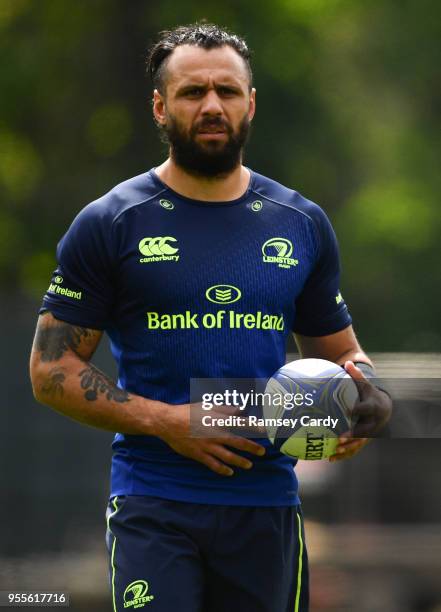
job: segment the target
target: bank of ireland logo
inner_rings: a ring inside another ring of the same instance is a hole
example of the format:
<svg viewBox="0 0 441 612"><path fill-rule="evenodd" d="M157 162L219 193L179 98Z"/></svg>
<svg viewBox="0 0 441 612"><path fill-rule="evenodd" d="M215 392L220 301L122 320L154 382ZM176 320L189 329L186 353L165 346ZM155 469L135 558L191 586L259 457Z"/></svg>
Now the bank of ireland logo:
<svg viewBox="0 0 441 612"><path fill-rule="evenodd" d="M268 240L264 243L262 247L263 261L266 263L274 263L279 267L289 269L289 268L298 264L298 260L291 257L293 250L293 246L291 241L285 238L280 237L276 237Z"/></svg>
<svg viewBox="0 0 441 612"><path fill-rule="evenodd" d="M48 292L64 296L75 299L80 300L82 299L82 291L75 291L63 286L64 278L60 275L56 275L53 280L50 284L47 290Z"/></svg>
<svg viewBox="0 0 441 612"><path fill-rule="evenodd" d="M139 242L138 246L140 253L145 256L138 261L141 263L146 263L162 261L173 261L177 262L179 259L179 255L177 255L179 249L173 245L178 241L174 237L168 236L164 237L145 237Z"/></svg>
<svg viewBox="0 0 441 612"><path fill-rule="evenodd" d="M237 287L230 285L216 285L211 287L206 291L205 295L207 299L211 302L218 304L231 304L238 301L241 297L241 291Z"/></svg>
<svg viewBox="0 0 441 612"><path fill-rule="evenodd" d="M147 595L148 591L148 583L144 580L135 580L127 586L124 592L123 596L124 604L124 608L129 608L133 607L133 609L144 607L146 603L148 603L154 599L154 595Z"/></svg>

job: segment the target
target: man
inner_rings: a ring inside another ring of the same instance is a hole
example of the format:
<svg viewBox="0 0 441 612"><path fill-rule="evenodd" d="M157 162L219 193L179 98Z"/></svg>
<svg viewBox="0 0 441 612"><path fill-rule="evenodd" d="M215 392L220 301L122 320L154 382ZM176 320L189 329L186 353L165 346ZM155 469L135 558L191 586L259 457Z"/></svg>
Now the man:
<svg viewBox="0 0 441 612"><path fill-rule="evenodd" d="M170 144L170 157L160 166L121 184L81 211L57 247L58 266L43 302L31 358L31 375L36 399L79 421L117 433L113 444L112 485L108 515L108 541L113 609L118 611L133 607L163 612L225 612L229 610L260 612L306 611L308 607L307 558L293 460L275 451L266 439L252 440L225 432L214 438L190 435L190 378L269 378L285 361L285 340L293 330L301 355L326 358L344 366L360 387L362 399L356 410L374 421L377 430L390 416L390 399L366 380L356 362L369 371L372 365L355 338L347 308L339 293L338 251L334 233L322 209L295 192L242 166L242 152L256 106L247 46L243 40L213 25L197 24L164 33L149 55L149 70L154 83L153 116ZM119 367L118 386L89 362L105 330ZM349 437L341 441L334 459L352 456L367 442ZM277 249L295 250L283 267L278 265ZM276 237L283 245L270 247Z"/></svg>

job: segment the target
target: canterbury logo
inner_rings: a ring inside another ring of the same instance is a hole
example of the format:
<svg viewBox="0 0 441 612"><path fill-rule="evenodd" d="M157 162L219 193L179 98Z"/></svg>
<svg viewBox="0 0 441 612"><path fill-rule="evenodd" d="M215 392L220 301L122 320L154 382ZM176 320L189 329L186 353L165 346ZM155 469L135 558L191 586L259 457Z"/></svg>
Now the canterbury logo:
<svg viewBox="0 0 441 612"><path fill-rule="evenodd" d="M174 247L169 243L176 243L177 241L174 237L168 236L164 237L144 237L139 243L138 247L140 252L145 257L140 259L140 263L145 263L157 261L179 261L179 255L176 255L179 249Z"/></svg>
<svg viewBox="0 0 441 612"><path fill-rule="evenodd" d="M171 242L177 242L175 238L168 236L164 237L156 237L152 238L148 237L142 239L139 244L139 249L142 254L146 256L163 255L172 255L178 252L178 249L171 246L166 243Z"/></svg>

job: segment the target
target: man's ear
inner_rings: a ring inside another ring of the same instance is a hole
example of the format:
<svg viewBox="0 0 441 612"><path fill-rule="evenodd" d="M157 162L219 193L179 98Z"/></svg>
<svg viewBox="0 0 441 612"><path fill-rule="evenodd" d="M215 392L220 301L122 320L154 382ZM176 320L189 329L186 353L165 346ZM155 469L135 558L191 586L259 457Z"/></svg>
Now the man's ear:
<svg viewBox="0 0 441 612"><path fill-rule="evenodd" d="M256 89L252 87L250 94L250 101L248 114L248 118L250 122L251 122L255 114L256 106Z"/></svg>
<svg viewBox="0 0 441 612"><path fill-rule="evenodd" d="M160 125L164 126L166 122L166 114L165 99L163 95L156 89L155 89L153 93L153 113L155 121Z"/></svg>

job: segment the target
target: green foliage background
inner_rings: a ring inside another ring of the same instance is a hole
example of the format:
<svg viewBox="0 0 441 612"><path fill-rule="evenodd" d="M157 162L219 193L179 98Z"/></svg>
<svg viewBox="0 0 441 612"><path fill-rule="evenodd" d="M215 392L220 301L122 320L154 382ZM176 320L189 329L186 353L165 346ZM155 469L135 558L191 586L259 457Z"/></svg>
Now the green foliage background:
<svg viewBox="0 0 441 612"><path fill-rule="evenodd" d="M245 36L253 50L258 109L246 164L296 189L322 205L332 219L340 241L343 267L342 291L351 309L361 341L368 350L440 351L441 331L439 322L441 275L439 240L441 230L439 161L441 92L439 74L441 38L441 3L431 0L275 0L270 3L251 0L163 0L159 3L137 0L0 0L0 52L2 92L0 103L0 291L17 292L39 299L47 285L54 262L55 245L78 210L120 181L160 163L165 152L156 135L150 112L150 85L144 74L144 53L158 30L204 18L227 26Z"/></svg>

